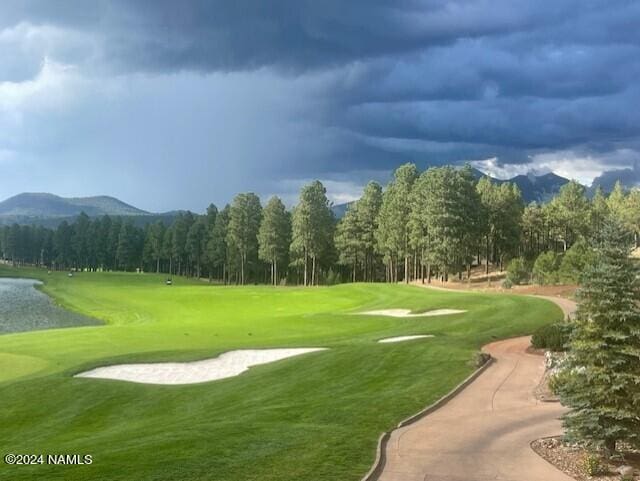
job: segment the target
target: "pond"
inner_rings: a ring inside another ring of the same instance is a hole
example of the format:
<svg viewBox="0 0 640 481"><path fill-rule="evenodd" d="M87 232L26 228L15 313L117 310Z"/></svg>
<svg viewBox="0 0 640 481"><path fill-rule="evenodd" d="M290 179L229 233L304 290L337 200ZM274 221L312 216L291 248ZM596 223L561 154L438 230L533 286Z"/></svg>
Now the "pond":
<svg viewBox="0 0 640 481"><path fill-rule="evenodd" d="M77 326L98 325L102 324L101 321L68 311L59 307L45 294L36 289L35 285L41 285L40 281L30 279L0 278L0 334L36 330Z"/></svg>

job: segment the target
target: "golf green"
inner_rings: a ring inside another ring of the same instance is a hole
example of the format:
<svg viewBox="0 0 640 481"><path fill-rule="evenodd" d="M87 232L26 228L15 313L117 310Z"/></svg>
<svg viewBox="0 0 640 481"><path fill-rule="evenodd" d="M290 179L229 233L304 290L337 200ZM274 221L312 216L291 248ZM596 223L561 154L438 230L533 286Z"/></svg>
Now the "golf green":
<svg viewBox="0 0 640 481"><path fill-rule="evenodd" d="M0 276L39 278L46 284L41 288L61 306L91 318L104 320L105 325L56 329L0 335L0 454L73 454L93 456L91 465L10 465L0 462L0 480L134 480L138 481L273 480L359 480L372 464L378 435L448 392L474 369L472 361L480 346L495 339L530 333L538 326L562 318L560 309L548 301L524 296L436 291L402 285L354 284L315 288L225 287L179 278L166 287L163 277L149 274L80 273L69 279L65 274L0 266ZM126 362L205 359L236 348L325 347L330 349L251 368L240 376L201 384L166 386L72 377L76 373L101 365ZM403 318L357 315L360 311L409 308L414 312L436 309L461 309L464 313L421 318ZM376 341L385 337L428 334L435 337L382 345Z"/></svg>

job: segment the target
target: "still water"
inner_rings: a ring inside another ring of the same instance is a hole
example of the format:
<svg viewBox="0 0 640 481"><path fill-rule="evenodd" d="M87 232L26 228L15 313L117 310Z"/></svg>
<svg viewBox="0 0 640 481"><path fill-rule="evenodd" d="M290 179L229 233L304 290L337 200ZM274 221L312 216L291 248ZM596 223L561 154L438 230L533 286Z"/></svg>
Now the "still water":
<svg viewBox="0 0 640 481"><path fill-rule="evenodd" d="M97 325L102 323L94 319L67 311L55 305L49 297L34 287L42 282L29 279L0 278L0 334L16 332L76 326Z"/></svg>

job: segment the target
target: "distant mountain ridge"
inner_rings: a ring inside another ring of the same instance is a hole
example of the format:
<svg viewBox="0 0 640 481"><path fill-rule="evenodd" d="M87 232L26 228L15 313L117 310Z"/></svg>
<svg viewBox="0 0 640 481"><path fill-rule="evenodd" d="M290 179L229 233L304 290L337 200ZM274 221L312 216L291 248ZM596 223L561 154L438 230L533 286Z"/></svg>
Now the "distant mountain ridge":
<svg viewBox="0 0 640 481"><path fill-rule="evenodd" d="M83 212L92 217L98 217L104 215L128 217L138 224L162 215L150 213L110 196L99 196L67 198L48 193L22 193L0 202L0 225L4 225L16 223L21 224L35 224L54 227L63 221L71 221Z"/></svg>
<svg viewBox="0 0 640 481"><path fill-rule="evenodd" d="M101 196L66 198L48 193L22 193L0 202L0 217L64 217L77 215L83 212L92 217L103 215L146 215L150 213L109 196Z"/></svg>
<svg viewBox="0 0 640 481"><path fill-rule="evenodd" d="M541 175L519 175L509 179L498 179L490 176L477 169L473 169L473 173L477 179L487 176L491 181L499 184L509 182L516 184L519 188L522 194L523 199L527 204L534 201L540 203L548 201L559 192L561 187L569 182L570 180L553 173L549 173ZM347 209L353 202L338 204L332 206L332 210L336 218L341 219L346 212Z"/></svg>
<svg viewBox="0 0 640 481"><path fill-rule="evenodd" d="M523 200L527 203L534 202L545 202L549 200L559 192L562 186L570 182L569 180L554 173L549 173L537 176L532 174L526 175L519 175L507 180L496 179L489 176L493 182L500 183L510 182L516 184L519 188L521 192ZM481 173L482 176L486 175Z"/></svg>

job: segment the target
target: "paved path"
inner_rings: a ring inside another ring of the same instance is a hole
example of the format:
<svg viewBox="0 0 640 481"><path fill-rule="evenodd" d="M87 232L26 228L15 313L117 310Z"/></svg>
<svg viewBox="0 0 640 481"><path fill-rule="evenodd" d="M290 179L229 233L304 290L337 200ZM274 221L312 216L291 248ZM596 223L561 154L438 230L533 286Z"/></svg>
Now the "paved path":
<svg viewBox="0 0 640 481"><path fill-rule="evenodd" d="M489 344L483 349L494 357L495 361L486 371L456 397L440 409L411 425L393 431L386 449L386 462L379 481L574 481L539 457L530 447L530 442L541 437L559 435L562 431L559 416L565 411L559 403L546 403L535 400L533 392L544 372L543 357L526 353L529 342L528 336ZM557 302L566 314L576 308L572 302L562 299Z"/></svg>

